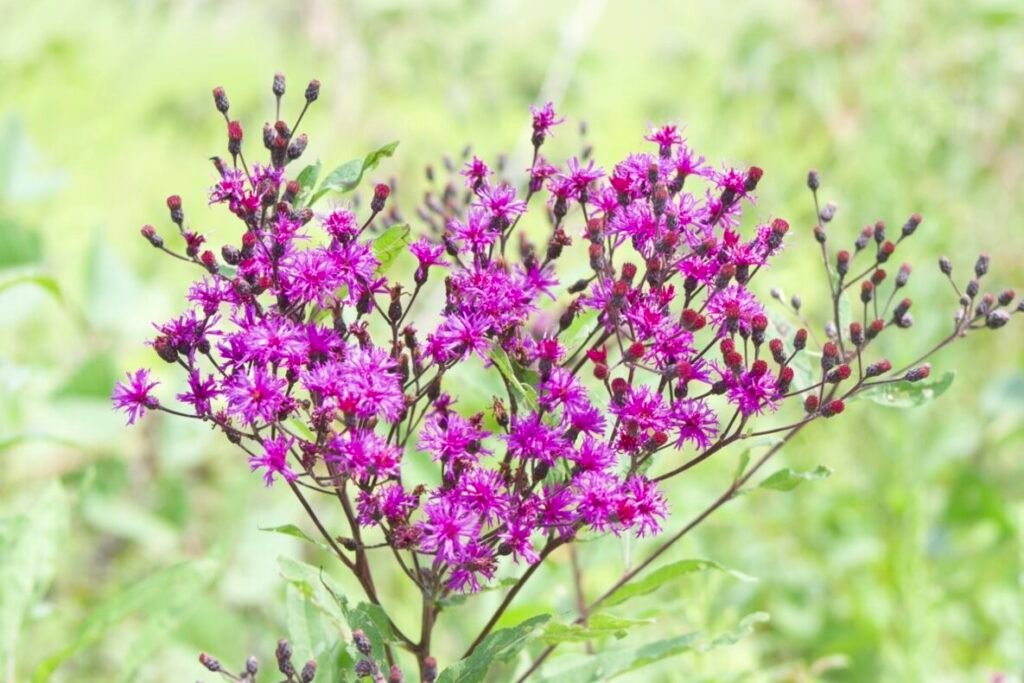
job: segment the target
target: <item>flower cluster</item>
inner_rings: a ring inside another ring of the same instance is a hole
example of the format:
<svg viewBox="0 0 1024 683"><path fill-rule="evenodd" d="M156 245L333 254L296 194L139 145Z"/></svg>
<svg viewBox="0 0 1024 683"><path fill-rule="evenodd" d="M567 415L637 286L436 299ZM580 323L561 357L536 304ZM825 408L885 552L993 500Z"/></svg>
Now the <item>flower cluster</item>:
<svg viewBox="0 0 1024 683"><path fill-rule="evenodd" d="M912 272L906 264L890 279L883 267L922 221L914 214L892 242L882 222L864 231L850 250L828 256L826 227L835 207L822 207L816 228L834 306L824 339L774 320L751 284L782 249L790 227L781 217L750 225L743 217L763 176L761 168L714 167L691 148L674 125L654 128L646 138L652 147L602 169L586 153L554 166L539 151L561 120L550 103L533 110L533 156L522 191L476 156L459 168L449 160L447 184L429 192L418 214L430 229L413 242L387 206L392 187L377 184L364 219L348 204L314 210L316 173L287 174L306 147L306 137L283 121L265 125L261 137L270 161L248 165L242 151L243 127L229 118L227 95L218 87L213 100L226 121L230 163L218 159L209 202L226 206L241 225L218 255L207 248L208 236L186 222L180 197L166 201L184 248L172 250L152 225L141 228L151 245L200 268L183 315L158 325L151 345L160 358L184 371L175 408L158 401L147 370L137 371L115 389L114 402L133 422L149 409L205 421L241 448L267 485L283 482L307 505L306 492L339 498L350 525L348 536L324 536L376 601L365 558L374 547L390 548L408 577L430 595L477 591L495 576L503 561L530 567L580 534L658 535L668 515L663 483L742 437L785 430L842 413L847 398L880 383L921 381L930 371L920 360L896 372L888 359L866 359L873 340L889 329L909 328L911 301L897 296ZM978 296L988 260L982 259L964 290L952 338L1007 322L1014 295ZM452 374L465 363L479 363L505 387L490 409L476 412L462 400ZM404 464L414 450L426 454L436 464L434 482L412 485ZM394 280L385 273L396 238L416 264L409 282ZM757 432L751 423L789 402L800 412L795 422ZM843 320L839 301L854 286L864 308ZM303 114L320 92L316 80L306 90ZM851 263L860 256L864 271L851 276ZM787 313L804 319L794 296ZM425 315L415 304L441 303ZM821 349L818 357L806 350L810 338ZM284 93L284 78L275 79L275 96ZM807 179L817 201L818 177ZM577 244L580 258L566 257Z"/></svg>
<svg viewBox="0 0 1024 683"><path fill-rule="evenodd" d="M277 669L284 677L280 683L312 683L316 677L317 667L316 661L312 660L307 661L300 669L296 669L292 661L293 651L290 643L286 640L280 640L275 650ZM226 680L242 683L255 683L260 670L259 663L256 657L252 656L248 657L242 669L236 674L224 666L221 661L204 652L199 655L199 663L209 671L218 674Z"/></svg>

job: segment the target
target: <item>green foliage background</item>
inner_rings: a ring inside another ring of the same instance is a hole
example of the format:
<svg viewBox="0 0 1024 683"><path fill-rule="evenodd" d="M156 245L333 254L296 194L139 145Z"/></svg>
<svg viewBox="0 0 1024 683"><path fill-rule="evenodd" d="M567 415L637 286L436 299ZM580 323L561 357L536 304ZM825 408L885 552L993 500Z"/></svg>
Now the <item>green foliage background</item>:
<svg viewBox="0 0 1024 683"><path fill-rule="evenodd" d="M186 681L201 676L195 653L206 649L235 664L253 652L269 663L275 640L286 633L316 651L319 634L337 629L285 587L279 555L326 563L313 545L259 528L306 523L285 490L265 490L241 457L202 428L151 417L129 431L108 406L109 389L123 368L158 364L143 342L153 321L173 314L190 275L137 237L142 222L165 227L164 196L179 192L193 223L225 236L227 215L204 207L210 156L223 150L223 129L210 103L209 88L222 83L250 132L271 114L270 75L279 69L289 74L293 107L307 78L323 81L323 99L307 119L311 150L329 168L396 138L403 144L371 177L396 176L407 216L423 191L422 166L473 141L481 155L526 154L528 104L549 96L572 121L587 120L597 157L606 164L637 147L648 123L679 120L694 145L711 159L758 164L767 170L756 214L787 216L796 231L787 253L763 283L802 293L809 309L821 311L819 270L809 233L813 212L803 184L808 167L822 170L825 196L841 206L833 233L883 219L896 226L915 209L926 217L913 245L916 326L906 334L918 348L943 335L954 303L934 264L940 253L952 256L963 278L978 251L990 251L999 285L1024 287L1024 6L1017 0L802 0L706 2L344 2L40 0L0 6L0 427L0 679ZM901 411L859 402L840 419L808 430L778 461L803 472L825 464L834 474L790 492L758 491L725 508L665 559L709 558L760 579L753 583L719 571L689 571L613 613L651 621L630 626L628 638L599 637L600 665L573 678L557 671L581 663L582 644L563 647L544 680L592 680L618 670L626 651L675 637L669 646L648 646L638 657L684 652L620 680L709 681L986 681L996 673L1024 676L1024 331L1019 318L999 335L984 333L940 356L936 366L960 373L949 392L927 406ZM574 601L568 557L557 554L502 621L509 627L539 614L570 616ZM596 597L645 546L604 538L581 547L585 591ZM698 511L721 490L736 464L735 452L699 469L671 490L677 520ZM449 662L488 610L473 602L452 608L439 633L438 657ZM401 625L417 620L397 582L387 589ZM553 143L568 155L581 143L567 125ZM464 401L487 401L490 387L468 382ZM889 340L892 359L911 360L899 340ZM512 657L495 681L527 660Z"/></svg>

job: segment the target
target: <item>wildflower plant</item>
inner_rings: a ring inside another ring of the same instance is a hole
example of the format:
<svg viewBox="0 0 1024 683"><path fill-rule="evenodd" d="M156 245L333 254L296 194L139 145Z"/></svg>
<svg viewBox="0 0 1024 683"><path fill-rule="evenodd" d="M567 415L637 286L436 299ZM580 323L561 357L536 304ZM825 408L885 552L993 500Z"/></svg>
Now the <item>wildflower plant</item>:
<svg viewBox="0 0 1024 683"><path fill-rule="evenodd" d="M812 423L836 418L857 397L892 403L919 401L945 390L953 376L931 379L930 355L973 332L1000 329L1015 311L1013 293L982 294L989 258L979 257L971 278L958 284L947 258L939 263L955 294L948 335L899 363L876 354L879 336L904 334L912 325L909 264L890 267L923 222L915 213L893 232L881 221L860 231L850 250L832 250L834 205L819 206L819 174L807 176L818 219L814 228L830 305L823 322L809 323L799 298L755 289L793 231L782 217L755 224L743 217L754 201L762 169L711 166L671 124L649 131L646 149L603 169L586 153L557 166L540 153L563 120L549 103L532 109L532 157L522 189L477 157L447 165L448 180L428 168L433 187L416 213L425 230L414 238L391 203L392 185L376 184L366 211L338 201L396 149L393 143L320 178L320 162L289 172L308 144L299 126L321 87L312 80L296 122L264 125L264 163L243 154L246 136L221 87L212 95L226 123L228 159L217 158L209 203L224 205L240 224L217 254L207 233L190 222L178 195L167 198L173 241L148 224L140 232L154 247L196 268L183 314L158 325L150 344L161 361L180 367L181 383L164 394L143 368L116 386L112 400L132 424L149 410L206 423L236 446L265 485L289 488L329 550L361 586L367 602L354 608L321 577L293 567L290 580L331 595L331 615L355 630L352 674L401 681L396 651L411 652L424 682L439 676L431 635L453 597L492 588L504 591L498 607L439 680L480 680L495 661L507 660L537 636L548 646L520 676L527 678L560 642L589 638L588 624L672 545L749 486L784 445ZM659 538L652 550L566 625L541 616L507 630L494 628L537 569L558 549L599 533ZM719 495L692 521L673 521L664 492L678 477L731 446L744 455ZM374 573L390 560L421 594L419 634L399 629ZM505 389L484 413L465 410L455 378L465 363L477 363ZM758 481L762 487L785 489L828 470L805 473L784 469ZM433 478L417 484L407 465L416 452L430 457ZM409 274L390 271L400 251L408 251L416 265ZM326 507L340 506L344 529L328 529ZM279 75L272 82L279 119L286 81ZM748 457L753 443L768 447L756 460ZM581 261L564 257L573 248L587 253ZM524 226L545 239L532 243Z"/></svg>

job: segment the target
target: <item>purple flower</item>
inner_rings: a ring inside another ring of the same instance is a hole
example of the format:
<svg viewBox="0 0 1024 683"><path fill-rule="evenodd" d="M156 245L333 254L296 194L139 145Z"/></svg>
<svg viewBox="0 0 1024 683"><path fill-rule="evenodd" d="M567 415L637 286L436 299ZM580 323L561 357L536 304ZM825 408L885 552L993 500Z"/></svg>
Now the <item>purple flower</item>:
<svg viewBox="0 0 1024 683"><path fill-rule="evenodd" d="M742 285L733 284L717 292L708 300L707 313L711 322L718 330L720 335L741 330L746 333L750 332L750 325L753 317L764 313L764 308L754 295Z"/></svg>
<svg viewBox="0 0 1024 683"><path fill-rule="evenodd" d="M276 421L289 404L284 394L286 381L269 373L265 368L257 366L251 372L239 371L226 382L224 389L229 414L234 415L247 425L255 425L261 422L268 423Z"/></svg>
<svg viewBox="0 0 1024 683"><path fill-rule="evenodd" d="M478 516L468 508L443 498L428 502L424 507L424 518L418 525L421 533L420 542L420 551L434 553L438 562L459 563L466 549L478 536L480 528Z"/></svg>
<svg viewBox="0 0 1024 683"><path fill-rule="evenodd" d="M476 156L474 156L471 161L466 163L460 174L466 177L466 187L473 189L480 186L485 183L488 176L492 173L487 164Z"/></svg>
<svg viewBox="0 0 1024 683"><path fill-rule="evenodd" d="M267 488L273 484L275 476L279 475L288 482L294 482L298 475L288 466L288 457L294 440L280 435L275 438L264 440L264 452L262 456L251 455L248 461L252 471L263 469L263 478Z"/></svg>
<svg viewBox="0 0 1024 683"><path fill-rule="evenodd" d="M335 437L331 440L325 460L336 463L340 466L341 470L354 480L365 483L374 478L387 479L397 475L401 456L400 451L372 431L361 430L357 431L348 431Z"/></svg>
<svg viewBox="0 0 1024 683"><path fill-rule="evenodd" d="M565 118L559 118L554 109L553 103L550 101L541 106L531 106L530 109L532 116L532 125L534 133L535 145L539 145L550 133L553 127L563 122Z"/></svg>
<svg viewBox="0 0 1024 683"><path fill-rule="evenodd" d="M494 577L497 564L493 551L485 544L473 542L461 549L457 560L452 568L451 574L447 584L450 589L460 592L478 592L481 587L481 580L488 581Z"/></svg>
<svg viewBox="0 0 1024 683"><path fill-rule="evenodd" d="M476 205L486 209L493 219L500 221L502 225L507 225L526 210L526 202L518 199L515 190L507 184L483 187L478 192L479 201Z"/></svg>
<svg viewBox="0 0 1024 683"><path fill-rule="evenodd" d="M128 417L127 424L131 425L148 410L156 409L159 405L159 401L151 393L152 389L160 383L154 381L150 382L149 371L145 369L139 369L134 374L130 373L126 374L129 381L116 383L111 399L116 409L124 411Z"/></svg>
<svg viewBox="0 0 1024 683"><path fill-rule="evenodd" d="M708 448L718 431L718 419L716 414L703 400L679 400L672 406L672 424L678 435L676 446L681 447L687 442L692 442L698 450L702 451Z"/></svg>
<svg viewBox="0 0 1024 683"><path fill-rule="evenodd" d="M209 374L205 380L201 379L200 373L194 370L189 374L187 390L177 395L178 400L192 406L196 414L200 416L208 416L211 411L211 401L221 394L216 378Z"/></svg>

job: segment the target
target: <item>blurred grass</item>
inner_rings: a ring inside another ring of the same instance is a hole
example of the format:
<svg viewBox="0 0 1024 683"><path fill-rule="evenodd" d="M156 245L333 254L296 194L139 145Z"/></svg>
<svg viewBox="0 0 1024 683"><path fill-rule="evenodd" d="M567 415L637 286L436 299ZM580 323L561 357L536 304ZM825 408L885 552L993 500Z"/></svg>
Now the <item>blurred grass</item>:
<svg viewBox="0 0 1024 683"><path fill-rule="evenodd" d="M573 121L587 120L598 159L606 165L637 146L647 124L675 120L711 162L757 163L767 170L756 215L790 218L796 234L783 261L762 283L801 293L812 310L820 271L808 236L813 213L803 182L808 167L822 170L825 196L841 206L833 233L882 219L897 227L912 210L926 216L913 244L914 347L941 336L953 301L933 262L948 253L963 275L980 250L990 251L998 284L1023 286L1024 6L1015 0L861 0L710 3L378 2L140 2L44 0L3 6L6 25L0 54L0 266L52 278L61 295L28 284L0 291L0 512L24 520L55 478L67 493L70 523L53 553L39 551L56 575L51 587L42 571L11 659L0 666L10 681L23 680L63 647L77 648L53 680L192 681L200 648L239 662L251 651L266 658L287 627L276 556L303 552L298 541L257 529L303 520L282 491L264 491L235 454L201 428L153 419L127 431L105 400L120 368L150 363L149 323L173 314L189 276L136 237L141 223L165 224L163 196L180 193L192 221L223 237L226 217L204 207L210 155L222 150L222 129L210 106L209 87L223 83L246 128L255 134L270 108L269 77L276 69L288 73L293 96L310 76L324 82L323 100L307 119L313 155L332 166L396 138L400 151L374 175L396 174L407 215L422 192L422 166L473 141L482 156L525 149L527 105L545 91ZM709 557L762 579L754 585L704 573L647 602L670 607L673 616L632 634L633 642L701 629L728 631L746 614L764 609L773 619L732 648L682 656L640 680L733 681L983 681L996 672L1024 674L1024 464L1024 330L1018 323L948 350L936 364L960 372L951 392L921 410L893 411L866 404L793 444L781 459L794 467L832 466L834 476L785 495L762 491L728 507L673 553L673 558ZM568 559L560 556L510 612L508 620L573 605ZM595 595L644 549L604 539L582 547L588 593ZM702 469L672 492L675 512L684 516L705 506L735 464L729 457ZM441 628L442 662L485 609L459 607ZM138 611L113 617L105 600L155 575L152 593L137 592ZM554 139L555 149L571 155L579 139L568 125ZM177 562L210 559L179 576ZM885 351L908 361L894 342Z"/></svg>

